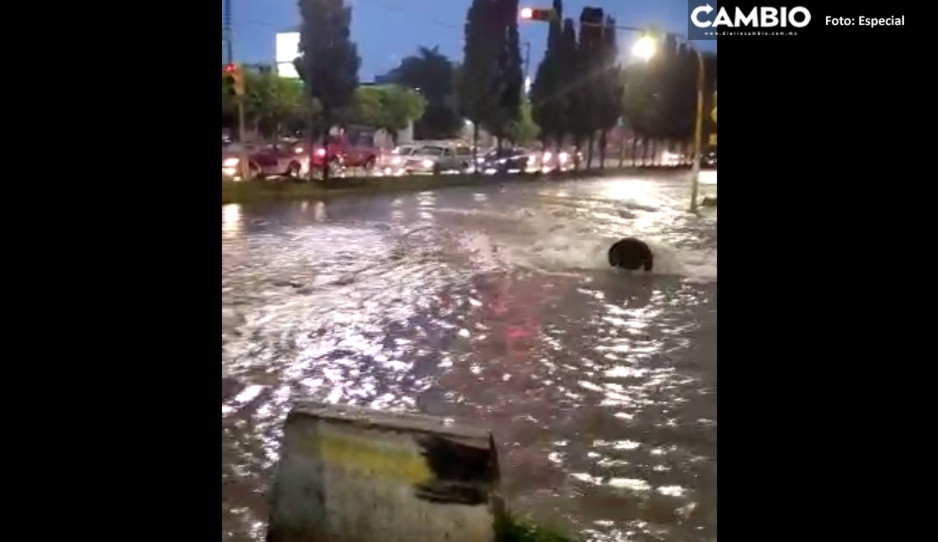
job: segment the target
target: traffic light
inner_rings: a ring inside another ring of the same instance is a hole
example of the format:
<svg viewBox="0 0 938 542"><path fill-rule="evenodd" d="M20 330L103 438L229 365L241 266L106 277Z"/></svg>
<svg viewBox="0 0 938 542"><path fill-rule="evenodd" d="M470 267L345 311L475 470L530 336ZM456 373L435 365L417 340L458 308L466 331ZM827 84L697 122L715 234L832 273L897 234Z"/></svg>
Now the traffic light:
<svg viewBox="0 0 938 542"><path fill-rule="evenodd" d="M241 66L236 64L228 64L223 69L223 84L228 94L232 96L242 96L244 93L244 87L243 72Z"/></svg>
<svg viewBox="0 0 938 542"><path fill-rule="evenodd" d="M552 21L556 15L552 8L534 8L526 7L521 9L520 13L520 17L522 20L526 20L548 22Z"/></svg>

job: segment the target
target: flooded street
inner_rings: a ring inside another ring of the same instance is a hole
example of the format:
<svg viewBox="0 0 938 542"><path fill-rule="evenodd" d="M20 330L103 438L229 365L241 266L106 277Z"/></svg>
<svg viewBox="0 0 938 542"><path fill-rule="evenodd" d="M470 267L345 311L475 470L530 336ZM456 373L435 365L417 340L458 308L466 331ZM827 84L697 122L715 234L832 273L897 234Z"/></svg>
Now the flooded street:
<svg viewBox="0 0 938 542"><path fill-rule="evenodd" d="M714 541L717 527L716 209L704 209L700 217L686 213L689 191L685 175L659 179L627 178L451 189L324 202L287 203L256 208L222 207L222 381L223 541L262 540L265 532L267 485L279 445L279 426L296 397L385 409L401 409L445 416L493 428L499 448L505 497L512 508L542 523L558 525L594 541ZM629 274L609 269L605 252L615 239L632 235L650 241L656 256L654 274ZM715 194L716 186L704 186L701 195Z"/></svg>

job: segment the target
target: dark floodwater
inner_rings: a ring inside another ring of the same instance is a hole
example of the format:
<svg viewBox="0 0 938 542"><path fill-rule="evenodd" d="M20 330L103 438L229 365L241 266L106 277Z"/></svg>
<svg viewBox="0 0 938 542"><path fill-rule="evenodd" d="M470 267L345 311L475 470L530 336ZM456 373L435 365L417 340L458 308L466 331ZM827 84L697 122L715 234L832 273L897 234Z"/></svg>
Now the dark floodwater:
<svg viewBox="0 0 938 542"><path fill-rule="evenodd" d="M505 493L512 507L537 519L583 533L585 541L716 540L716 374L716 211L696 217L686 214L686 182L622 178L559 184L517 184L504 187L470 188L323 203L294 203L262 208L222 207L222 313L223 541L262 539L265 527L265 491L278 448L279 426L293 399L300 396L381 408L415 410L490 426L500 443ZM627 276L606 268L605 250L614 238L632 234L652 241L659 267L653 276Z"/></svg>

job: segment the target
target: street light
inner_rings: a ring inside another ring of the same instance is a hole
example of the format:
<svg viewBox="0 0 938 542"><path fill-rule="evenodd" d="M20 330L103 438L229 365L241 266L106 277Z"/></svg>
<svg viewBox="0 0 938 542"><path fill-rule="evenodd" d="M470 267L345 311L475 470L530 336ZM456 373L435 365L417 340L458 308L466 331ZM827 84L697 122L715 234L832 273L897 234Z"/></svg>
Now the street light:
<svg viewBox="0 0 938 542"><path fill-rule="evenodd" d="M634 45L632 51L635 56L647 61L653 56L656 50L656 43L654 39L649 36L642 36Z"/></svg>
<svg viewBox="0 0 938 542"><path fill-rule="evenodd" d="M691 188L691 201L690 212L697 212L698 208L699 184L701 155L704 98L705 84L705 64L703 55L699 50L688 42L687 46L694 52L698 62L696 112L695 119L694 142L692 159ZM653 56L657 48L658 36L652 33L647 33L634 44L632 52L638 57L647 60Z"/></svg>
<svg viewBox="0 0 938 542"><path fill-rule="evenodd" d="M699 191L700 160L702 140L703 108L705 83L704 60L702 53L684 38L676 34L668 33L664 35L683 39L695 54L698 62L697 97L694 142L694 152L692 170L692 189L691 212L696 212L698 208L697 200ZM644 35L634 44L633 52L637 57L647 60L653 56L657 48L657 43L662 34L652 29L629 26L615 25L615 29L632 32L640 32ZM552 20L557 14L550 8L526 8L520 9L520 18L524 20L547 22ZM581 20L579 25L604 28L603 22L587 21Z"/></svg>

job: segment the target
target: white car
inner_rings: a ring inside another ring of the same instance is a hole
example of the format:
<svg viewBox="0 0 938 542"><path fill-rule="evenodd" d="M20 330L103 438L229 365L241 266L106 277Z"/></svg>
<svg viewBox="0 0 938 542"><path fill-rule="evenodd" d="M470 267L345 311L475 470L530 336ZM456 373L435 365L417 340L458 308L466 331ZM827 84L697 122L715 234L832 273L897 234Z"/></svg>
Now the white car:
<svg viewBox="0 0 938 542"><path fill-rule="evenodd" d="M663 151L660 156L660 161L662 166L673 167L688 165L691 161L685 153L669 151Z"/></svg>
<svg viewBox="0 0 938 542"><path fill-rule="evenodd" d="M376 170L380 175L389 176L398 176L404 173L403 165L405 159L422 146L419 144L405 144L397 147L388 153L383 154L379 157Z"/></svg>
<svg viewBox="0 0 938 542"><path fill-rule="evenodd" d="M415 150L403 159L403 171L408 174L460 173L464 173L472 170L472 150L470 146L441 143L424 145Z"/></svg>

